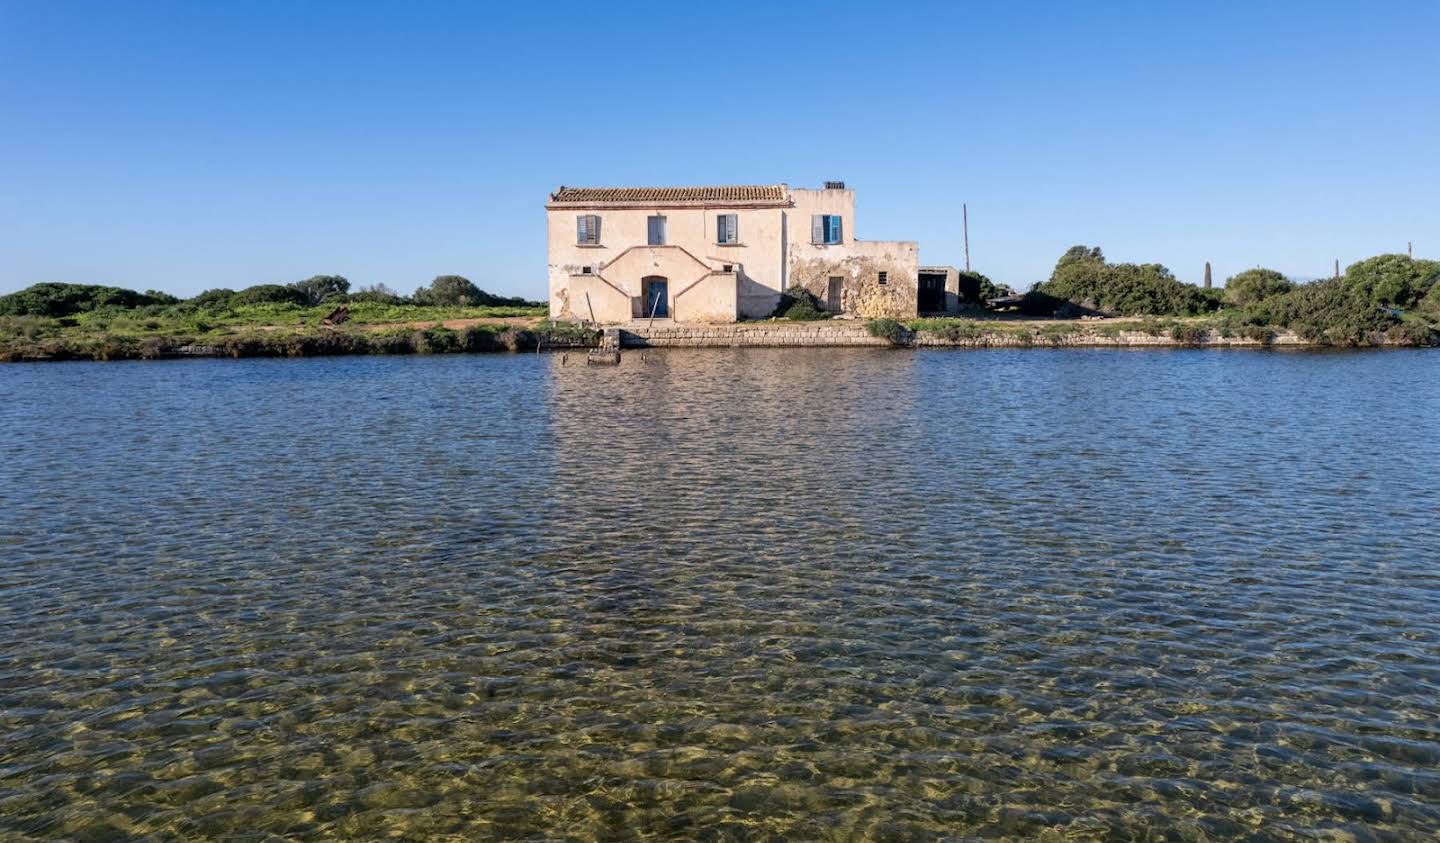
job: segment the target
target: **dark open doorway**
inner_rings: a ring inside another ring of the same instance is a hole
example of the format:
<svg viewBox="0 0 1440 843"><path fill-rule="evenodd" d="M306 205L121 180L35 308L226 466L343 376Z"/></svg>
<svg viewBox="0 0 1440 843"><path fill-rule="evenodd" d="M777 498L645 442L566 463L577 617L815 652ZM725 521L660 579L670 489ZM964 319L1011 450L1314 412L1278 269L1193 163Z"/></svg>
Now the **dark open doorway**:
<svg viewBox="0 0 1440 843"><path fill-rule="evenodd" d="M932 313L945 311L945 274L921 272L919 276L917 310L922 313Z"/></svg>
<svg viewBox="0 0 1440 843"><path fill-rule="evenodd" d="M833 313L838 313L842 312L843 303L842 299L843 289L843 277L835 276L831 276L828 280L827 294L825 304L827 309Z"/></svg>

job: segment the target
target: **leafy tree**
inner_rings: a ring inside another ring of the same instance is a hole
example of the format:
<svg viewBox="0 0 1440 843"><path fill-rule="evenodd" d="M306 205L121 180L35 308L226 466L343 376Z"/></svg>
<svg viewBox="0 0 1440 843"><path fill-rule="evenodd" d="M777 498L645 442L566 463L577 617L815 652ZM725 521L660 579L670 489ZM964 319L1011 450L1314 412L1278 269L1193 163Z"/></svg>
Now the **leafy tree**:
<svg viewBox="0 0 1440 843"><path fill-rule="evenodd" d="M1347 268L1342 280L1347 289L1373 304L1386 307L1410 308L1423 298L1440 278L1440 262L1429 260L1415 260L1406 255L1388 254L1373 257L1353 264Z"/></svg>
<svg viewBox="0 0 1440 843"><path fill-rule="evenodd" d="M1275 270L1257 268L1242 272L1228 279L1224 285L1225 295L1230 302L1242 306L1254 304L1274 296L1282 295L1291 291L1297 286Z"/></svg>
<svg viewBox="0 0 1440 843"><path fill-rule="evenodd" d="M412 298L418 304L441 306L477 306L481 304L483 292L466 278L456 275L443 275L435 278L430 285L418 288Z"/></svg>
<svg viewBox="0 0 1440 843"><path fill-rule="evenodd" d="M1080 262L1105 264L1105 258L1100 247L1089 247L1081 245L1077 245L1069 248L1061 257L1056 266L1057 271L1064 265Z"/></svg>
<svg viewBox="0 0 1440 843"><path fill-rule="evenodd" d="M350 284L343 276L333 275L316 275L302 281L296 282L289 286L304 294L309 305L317 305L333 297L344 296L348 291Z"/></svg>
<svg viewBox="0 0 1440 843"><path fill-rule="evenodd" d="M999 293L999 288L987 277L977 272L961 271L958 276L958 287L959 299L965 303L981 303L988 299L996 297Z"/></svg>

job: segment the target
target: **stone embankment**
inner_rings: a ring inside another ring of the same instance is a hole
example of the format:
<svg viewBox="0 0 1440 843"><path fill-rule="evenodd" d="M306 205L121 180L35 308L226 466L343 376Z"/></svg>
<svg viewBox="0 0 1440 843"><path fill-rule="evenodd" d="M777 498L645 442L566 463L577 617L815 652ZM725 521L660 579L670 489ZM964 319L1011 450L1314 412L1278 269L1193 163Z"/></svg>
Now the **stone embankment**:
<svg viewBox="0 0 1440 843"><path fill-rule="evenodd" d="M958 336L926 331L904 331L899 343L872 335L863 322L772 322L694 325L632 323L619 328L623 347L917 347L1002 348L1067 347L1302 347L1309 344L1291 331L1277 331L1265 336L1222 336L1213 330L1178 339L1170 332L1154 334L1139 330L1111 330L1073 323L1053 323L1041 326L1022 324L992 329L976 326Z"/></svg>

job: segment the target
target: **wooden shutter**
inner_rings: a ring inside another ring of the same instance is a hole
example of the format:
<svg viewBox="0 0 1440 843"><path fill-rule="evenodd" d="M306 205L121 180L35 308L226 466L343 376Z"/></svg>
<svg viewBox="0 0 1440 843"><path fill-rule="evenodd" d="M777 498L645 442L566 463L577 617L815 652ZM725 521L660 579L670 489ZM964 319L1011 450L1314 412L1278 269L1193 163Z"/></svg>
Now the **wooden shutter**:
<svg viewBox="0 0 1440 843"><path fill-rule="evenodd" d="M577 215L577 244L584 244L588 242L588 217L584 215Z"/></svg>
<svg viewBox="0 0 1440 843"><path fill-rule="evenodd" d="M723 228L723 237L722 242L729 244L733 244L738 243L737 221L738 215L734 214L727 214L722 216Z"/></svg>
<svg viewBox="0 0 1440 843"><path fill-rule="evenodd" d="M591 215L590 231L591 241L598 245L600 242L600 227L601 219L599 215Z"/></svg>
<svg viewBox="0 0 1440 843"><path fill-rule="evenodd" d="M833 223L833 242L837 244L843 243L843 218L838 215L832 217Z"/></svg>
<svg viewBox="0 0 1440 843"><path fill-rule="evenodd" d="M647 219L649 224L648 239L649 245L664 245L664 229L663 231L664 218L660 216L652 216Z"/></svg>
<svg viewBox="0 0 1440 843"><path fill-rule="evenodd" d="M824 243L824 219L823 215L812 215L811 243L816 244Z"/></svg>

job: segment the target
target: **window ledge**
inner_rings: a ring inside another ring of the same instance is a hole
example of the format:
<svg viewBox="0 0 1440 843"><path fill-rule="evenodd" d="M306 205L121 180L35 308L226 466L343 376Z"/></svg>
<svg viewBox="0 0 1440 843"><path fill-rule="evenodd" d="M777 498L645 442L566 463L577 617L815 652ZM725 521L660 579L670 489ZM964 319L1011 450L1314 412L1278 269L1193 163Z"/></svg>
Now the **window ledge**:
<svg viewBox="0 0 1440 843"><path fill-rule="evenodd" d="M575 245L579 248L595 249L604 248L606 247L602 244L583 243L579 243Z"/></svg>
<svg viewBox="0 0 1440 843"><path fill-rule="evenodd" d="M747 244L735 242L737 243L720 243L714 244L718 247L743 247Z"/></svg>

